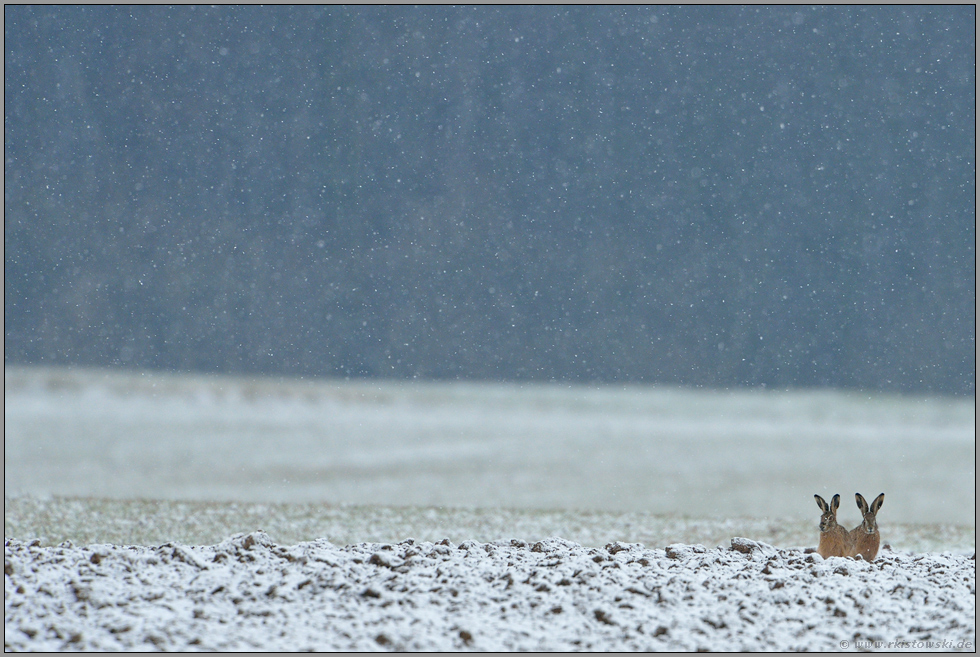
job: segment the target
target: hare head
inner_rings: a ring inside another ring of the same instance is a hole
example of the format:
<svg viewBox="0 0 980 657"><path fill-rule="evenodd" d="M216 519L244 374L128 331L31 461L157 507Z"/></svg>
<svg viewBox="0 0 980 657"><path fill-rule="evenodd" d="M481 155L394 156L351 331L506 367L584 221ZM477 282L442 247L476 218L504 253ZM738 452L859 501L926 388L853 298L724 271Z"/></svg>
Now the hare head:
<svg viewBox="0 0 980 657"><path fill-rule="evenodd" d="M814 497L822 513L819 524L820 530L823 533L828 531L835 526L837 526L836 514L840 504L840 495L835 493L829 506L821 496L815 494Z"/></svg>
<svg viewBox="0 0 980 657"><path fill-rule="evenodd" d="M884 501L884 493L882 493L871 503L870 508L864 497L856 492L855 497L857 505L861 512L863 517L860 527L863 532L867 534L874 534L878 532L876 516Z"/></svg>

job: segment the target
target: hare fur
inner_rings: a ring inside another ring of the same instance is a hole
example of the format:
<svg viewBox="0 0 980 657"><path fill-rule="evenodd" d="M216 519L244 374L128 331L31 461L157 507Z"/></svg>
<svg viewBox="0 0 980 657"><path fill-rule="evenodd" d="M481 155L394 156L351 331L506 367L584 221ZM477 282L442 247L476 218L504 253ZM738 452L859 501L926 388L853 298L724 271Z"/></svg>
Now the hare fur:
<svg viewBox="0 0 980 657"><path fill-rule="evenodd" d="M815 494L816 503L822 512L820 520L820 537L817 551L823 559L832 556L847 556L852 549L851 536L844 528L837 523L836 513L840 503L840 495L835 493L829 506L821 496Z"/></svg>
<svg viewBox="0 0 980 657"><path fill-rule="evenodd" d="M878 552L880 543L880 535L876 520L876 515L884 502L884 493L880 494L869 506L865 499L857 492L854 497L863 517L862 522L849 532L850 549L846 556L855 557L859 555L866 561L873 561Z"/></svg>

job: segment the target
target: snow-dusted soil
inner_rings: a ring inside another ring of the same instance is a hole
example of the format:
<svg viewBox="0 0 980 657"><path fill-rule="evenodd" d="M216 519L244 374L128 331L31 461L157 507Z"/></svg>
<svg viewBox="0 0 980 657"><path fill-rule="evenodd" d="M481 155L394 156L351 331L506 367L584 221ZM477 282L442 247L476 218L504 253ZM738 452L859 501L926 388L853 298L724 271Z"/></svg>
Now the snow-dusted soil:
<svg viewBox="0 0 980 657"><path fill-rule="evenodd" d="M436 542L446 538L457 543L469 540L488 542L516 537L532 543L555 535L588 547L599 547L618 541L661 547L674 543L727 545L733 536L742 536L783 547L815 546L819 538L818 517L801 520L773 517L702 518L631 512L606 512L559 509L546 510L362 505L225 503L140 499L125 499L4 497L4 537L40 541L40 545L53 546L69 540L77 545L104 544L153 546L171 542L193 545L211 545L239 532L262 531L278 543L288 545L324 538L339 546L365 542L397 543L409 536L421 541ZM899 524L883 516L878 520L883 543L900 552L951 552L973 555L977 541L975 525ZM814 504L814 517L820 511Z"/></svg>
<svg viewBox="0 0 980 657"><path fill-rule="evenodd" d="M817 555L736 538L729 549L677 544L660 550L623 542L592 549L557 538L536 542L437 542L365 543L341 547L324 540L279 547L265 533L236 534L214 546L127 547L108 545L42 547L38 542L5 540L5 650L241 650L774 650L909 649L975 650L975 555L901 553L884 550L873 563Z"/></svg>

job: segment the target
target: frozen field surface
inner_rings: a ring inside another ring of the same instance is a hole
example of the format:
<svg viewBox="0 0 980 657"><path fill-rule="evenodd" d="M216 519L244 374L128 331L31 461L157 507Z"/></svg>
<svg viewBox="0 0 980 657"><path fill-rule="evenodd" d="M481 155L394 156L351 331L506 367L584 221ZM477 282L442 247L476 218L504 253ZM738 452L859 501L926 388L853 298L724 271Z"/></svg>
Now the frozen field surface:
<svg viewBox="0 0 980 657"><path fill-rule="evenodd" d="M975 650L975 555L901 553L884 550L873 563L815 555L735 537L727 548L677 544L658 549L618 542L594 549L560 539L525 541L363 543L342 547L323 540L282 547L262 532L235 535L213 546L195 547L172 543L156 547L100 545L47 547L11 539L5 541L5 650L426 650L574 650L597 651L654 650Z"/></svg>
<svg viewBox="0 0 980 657"><path fill-rule="evenodd" d="M198 545L214 544L235 533L263 531L279 544L293 544L324 538L339 546L363 542L396 543L408 538L432 542L448 538L456 543L472 540L487 542L516 538L532 542L558 536L591 548L622 540L658 548L674 543L728 545L732 537L741 536L783 547L814 547L818 540L818 519L738 518L718 519L631 512L557 510L337 505L282 503L274 504L153 500L127 500L22 496L4 499L4 537L39 541L42 546L55 546L67 540L76 544L157 545L170 542ZM897 551L974 553L976 543L974 525L906 524L881 521L882 542Z"/></svg>
<svg viewBox="0 0 980 657"><path fill-rule="evenodd" d="M852 526L860 520L853 493L888 495L880 516L882 523L975 526L975 400L971 398L907 397L826 391L713 391L643 386L585 386L262 379L136 372L5 367L5 497L16 496L395 506L629 512L701 518L782 518L815 523L819 513L812 496L842 494L841 522Z"/></svg>
<svg viewBox="0 0 980 657"><path fill-rule="evenodd" d="M5 641L6 650L710 650L975 649L975 404L973 399L913 398L822 392L728 392L632 387L300 381L9 367L5 369ZM858 524L855 493L888 496L878 518L884 547L873 563L807 553L817 541L819 512L812 495L842 493L841 523Z"/></svg>

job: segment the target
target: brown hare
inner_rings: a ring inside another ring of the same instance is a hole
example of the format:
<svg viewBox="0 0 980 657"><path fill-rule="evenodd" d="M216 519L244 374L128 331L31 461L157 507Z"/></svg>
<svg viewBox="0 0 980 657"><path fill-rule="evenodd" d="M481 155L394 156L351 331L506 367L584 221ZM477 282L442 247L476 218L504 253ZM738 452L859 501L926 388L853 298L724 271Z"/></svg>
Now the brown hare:
<svg viewBox="0 0 980 657"><path fill-rule="evenodd" d="M851 550L850 536L846 530L837 523L836 515L840 502L840 495L835 493L829 506L821 496L815 494L816 503L822 512L820 520L820 537L817 551L821 557L826 558L833 556L846 556Z"/></svg>
<svg viewBox="0 0 980 657"><path fill-rule="evenodd" d="M864 497L856 492L855 497L857 505L863 516L862 523L850 531L849 536L851 545L847 556L854 557L860 556L865 560L870 562L875 558L878 552L880 543L880 536L876 520L876 515L884 502L884 493L880 494L869 506Z"/></svg>

